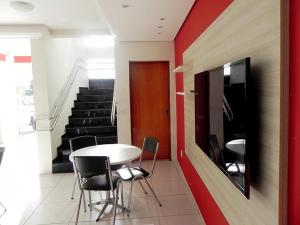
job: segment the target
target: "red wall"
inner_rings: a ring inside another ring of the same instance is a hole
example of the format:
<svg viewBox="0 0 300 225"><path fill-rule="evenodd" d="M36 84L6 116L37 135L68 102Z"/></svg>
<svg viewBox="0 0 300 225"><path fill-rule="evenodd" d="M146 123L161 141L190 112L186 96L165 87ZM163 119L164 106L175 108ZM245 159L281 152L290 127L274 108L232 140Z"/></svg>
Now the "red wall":
<svg viewBox="0 0 300 225"><path fill-rule="evenodd" d="M5 61L6 59L6 55L1 53L0 54L0 61Z"/></svg>
<svg viewBox="0 0 300 225"><path fill-rule="evenodd" d="M14 56L14 63L31 63L32 59L31 56ZM0 54L0 61L6 61L6 55L1 53Z"/></svg>
<svg viewBox="0 0 300 225"><path fill-rule="evenodd" d="M31 56L14 56L14 62L17 63L31 63Z"/></svg>
<svg viewBox="0 0 300 225"><path fill-rule="evenodd" d="M300 207L300 12L300 0L290 0L290 91L290 118L289 163L289 211L288 215L289 225L300 225L300 215L299 211ZM228 223L201 179L184 153L184 98L181 96L177 96L177 150L178 160L197 203L207 224L229 225ZM191 45L193 41L201 35L206 29L233 0L220 1L216 0L197 0L185 21L175 39L175 60L176 66L181 65L183 52ZM176 91L183 91L183 78L181 72L176 75ZM183 157L181 157L180 150L183 150Z"/></svg>
<svg viewBox="0 0 300 225"><path fill-rule="evenodd" d="M177 109L177 154L178 160L195 199L207 225L227 225L229 224L201 179L189 160L184 153L185 144L184 135L184 97L177 95L176 99ZM182 65L182 57L183 53L212 23L225 9L233 0L225 0L221 1L217 0L196 0L196 1L188 16L182 26L174 41L175 47L175 62L176 66ZM183 80L182 73L176 73L176 91L183 91ZM183 150L183 157L181 157L181 150Z"/></svg>
<svg viewBox="0 0 300 225"><path fill-rule="evenodd" d="M289 171L289 225L300 225L300 158L300 0L290 0L290 128Z"/></svg>

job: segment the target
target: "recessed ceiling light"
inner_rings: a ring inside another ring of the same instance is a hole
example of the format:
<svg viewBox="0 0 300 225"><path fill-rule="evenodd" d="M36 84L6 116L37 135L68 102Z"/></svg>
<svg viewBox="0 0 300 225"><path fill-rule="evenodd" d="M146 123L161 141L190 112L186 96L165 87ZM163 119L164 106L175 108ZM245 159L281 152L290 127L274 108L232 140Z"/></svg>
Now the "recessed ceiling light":
<svg viewBox="0 0 300 225"><path fill-rule="evenodd" d="M31 3L26 2L22 1L11 1L10 4L11 7L16 10L22 12L29 12L33 10L34 9L34 5Z"/></svg>
<svg viewBox="0 0 300 225"><path fill-rule="evenodd" d="M162 21L166 20L167 19L163 17L159 19L161 20Z"/></svg>
<svg viewBox="0 0 300 225"><path fill-rule="evenodd" d="M157 27L160 29L162 29L164 27L160 25L160 26Z"/></svg>
<svg viewBox="0 0 300 225"><path fill-rule="evenodd" d="M128 4L123 4L122 7L125 8L129 8L130 5Z"/></svg>
<svg viewBox="0 0 300 225"><path fill-rule="evenodd" d="M162 32L158 32L156 33L160 35L161 33Z"/></svg>

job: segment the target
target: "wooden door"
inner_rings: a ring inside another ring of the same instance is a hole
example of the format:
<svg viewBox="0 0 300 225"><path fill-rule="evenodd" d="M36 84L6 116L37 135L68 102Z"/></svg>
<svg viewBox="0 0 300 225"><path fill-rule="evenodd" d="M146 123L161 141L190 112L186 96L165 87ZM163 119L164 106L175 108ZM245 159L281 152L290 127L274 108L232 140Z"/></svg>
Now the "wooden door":
<svg viewBox="0 0 300 225"><path fill-rule="evenodd" d="M160 143L157 158L160 159L170 159L170 121L169 98L169 62L130 62L130 91L131 113L131 126L132 144L141 147L145 136L153 136L158 138Z"/></svg>

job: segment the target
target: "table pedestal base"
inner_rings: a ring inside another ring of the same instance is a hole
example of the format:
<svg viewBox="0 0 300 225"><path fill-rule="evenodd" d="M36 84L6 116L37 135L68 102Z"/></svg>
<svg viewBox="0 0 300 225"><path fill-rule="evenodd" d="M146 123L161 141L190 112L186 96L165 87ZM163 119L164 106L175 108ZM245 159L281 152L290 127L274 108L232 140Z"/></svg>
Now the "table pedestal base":
<svg viewBox="0 0 300 225"><path fill-rule="evenodd" d="M104 204L102 208L96 221L97 222L98 222L108 206L109 205L115 206L115 199L110 197L110 191L107 191L106 194L106 199L99 201L89 204L90 208L93 205L99 205ZM124 206L123 198L123 194L122 192L121 200L122 204L116 204L116 207L122 210L122 212L128 212L129 210L125 207ZM123 190L122 191L123 193Z"/></svg>

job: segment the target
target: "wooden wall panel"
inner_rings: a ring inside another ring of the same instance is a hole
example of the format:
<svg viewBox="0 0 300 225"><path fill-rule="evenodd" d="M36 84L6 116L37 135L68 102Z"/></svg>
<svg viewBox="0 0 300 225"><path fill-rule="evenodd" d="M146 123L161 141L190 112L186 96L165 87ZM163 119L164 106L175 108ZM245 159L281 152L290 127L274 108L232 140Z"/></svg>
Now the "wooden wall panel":
<svg viewBox="0 0 300 225"><path fill-rule="evenodd" d="M281 23L280 0L249 0L247 1L234 1L210 27L184 52L183 63L189 69L184 74L185 108L185 151L191 162L205 183L230 224L243 225L275 225L280 224L279 214L280 188L280 135L281 77L281 42L280 27ZM190 92L194 87L194 74L198 73L217 66L240 59L251 56L251 75L256 87L257 103L257 111L259 119L259 132L258 137L259 145L251 165L254 176L250 192L250 200L246 199L195 143L194 107L194 96Z"/></svg>

